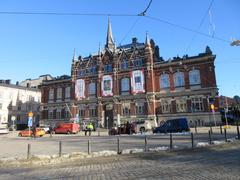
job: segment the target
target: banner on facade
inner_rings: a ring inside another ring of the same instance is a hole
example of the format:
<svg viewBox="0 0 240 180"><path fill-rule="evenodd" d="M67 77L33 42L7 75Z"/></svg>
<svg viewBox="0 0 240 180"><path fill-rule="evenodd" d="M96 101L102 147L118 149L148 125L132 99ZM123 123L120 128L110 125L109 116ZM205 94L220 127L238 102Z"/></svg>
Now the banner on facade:
<svg viewBox="0 0 240 180"><path fill-rule="evenodd" d="M113 94L113 90L112 92L113 87L113 83L112 76L110 75L106 75L102 77L102 96L112 96Z"/></svg>
<svg viewBox="0 0 240 180"><path fill-rule="evenodd" d="M132 93L134 94L141 93L145 92L144 83L144 71L142 70L135 70L137 71L132 71L131 74L131 81Z"/></svg>
<svg viewBox="0 0 240 180"><path fill-rule="evenodd" d="M77 100L81 100L81 99L85 98L85 81L82 79L78 79L77 81L76 79L75 88L75 95L77 99Z"/></svg>

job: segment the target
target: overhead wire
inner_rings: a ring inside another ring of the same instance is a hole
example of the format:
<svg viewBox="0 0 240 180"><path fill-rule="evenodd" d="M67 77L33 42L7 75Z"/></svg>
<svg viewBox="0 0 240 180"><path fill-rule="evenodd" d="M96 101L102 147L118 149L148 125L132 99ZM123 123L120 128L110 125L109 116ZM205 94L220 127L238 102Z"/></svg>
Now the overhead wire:
<svg viewBox="0 0 240 180"><path fill-rule="evenodd" d="M212 0L209 5L204 15L201 20L199 25L197 29L199 30L201 27L203 23L209 12L209 11L211 8L213 4L214 0ZM189 43L186 50L186 55L188 51L190 49L191 45L196 37L197 37L197 33L194 33L194 34Z"/></svg>

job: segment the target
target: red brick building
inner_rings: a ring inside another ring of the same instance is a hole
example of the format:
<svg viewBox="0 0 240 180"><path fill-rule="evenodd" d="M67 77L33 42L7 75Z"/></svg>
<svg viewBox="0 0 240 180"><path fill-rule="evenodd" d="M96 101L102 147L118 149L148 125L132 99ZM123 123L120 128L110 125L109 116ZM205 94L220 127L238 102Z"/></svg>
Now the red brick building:
<svg viewBox="0 0 240 180"><path fill-rule="evenodd" d="M72 60L71 77L63 77L53 80L44 82L41 88L42 92L42 123L50 124L77 119L84 120L94 120L105 127L110 127L121 122L145 120L149 120L155 125L164 120L176 117L187 117L190 124L195 122L200 125L213 123L213 116L209 109L211 102L218 108L218 89L216 83L214 61L216 57L212 52L209 47L202 53L196 56L189 57L186 55L182 57L175 57L166 61L160 55L159 48L147 35L144 43L139 43L136 38L133 38L131 43L123 46L116 47L114 43L110 22L109 22L105 48L96 54L85 57L76 57L75 52ZM220 122L219 112L215 112L215 121Z"/></svg>

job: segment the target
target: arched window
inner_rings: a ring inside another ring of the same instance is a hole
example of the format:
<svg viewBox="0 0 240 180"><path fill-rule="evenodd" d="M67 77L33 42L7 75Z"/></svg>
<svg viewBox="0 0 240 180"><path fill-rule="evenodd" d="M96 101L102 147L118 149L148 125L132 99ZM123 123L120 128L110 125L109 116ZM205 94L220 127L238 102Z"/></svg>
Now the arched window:
<svg viewBox="0 0 240 180"><path fill-rule="evenodd" d="M191 85L199 85L200 83L200 71L198 70L191 70L189 73L190 86Z"/></svg>
<svg viewBox="0 0 240 180"><path fill-rule="evenodd" d="M174 86L177 87L183 87L185 85L184 78L184 73L182 72L176 72L174 75Z"/></svg>
<svg viewBox="0 0 240 180"><path fill-rule="evenodd" d="M160 77L160 88L169 88L170 86L169 78L169 74L162 74Z"/></svg>
<svg viewBox="0 0 240 180"><path fill-rule="evenodd" d="M130 89L129 82L129 78L124 78L122 79L121 80L121 94L129 94Z"/></svg>

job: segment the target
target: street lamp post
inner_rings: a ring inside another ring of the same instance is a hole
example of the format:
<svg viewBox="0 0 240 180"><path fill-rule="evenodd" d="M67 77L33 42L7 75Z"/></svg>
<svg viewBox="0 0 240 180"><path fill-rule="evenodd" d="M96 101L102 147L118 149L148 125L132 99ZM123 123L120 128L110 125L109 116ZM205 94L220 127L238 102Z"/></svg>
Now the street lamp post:
<svg viewBox="0 0 240 180"><path fill-rule="evenodd" d="M109 118L107 117L106 116L107 126L107 130L108 128L108 122Z"/></svg>

